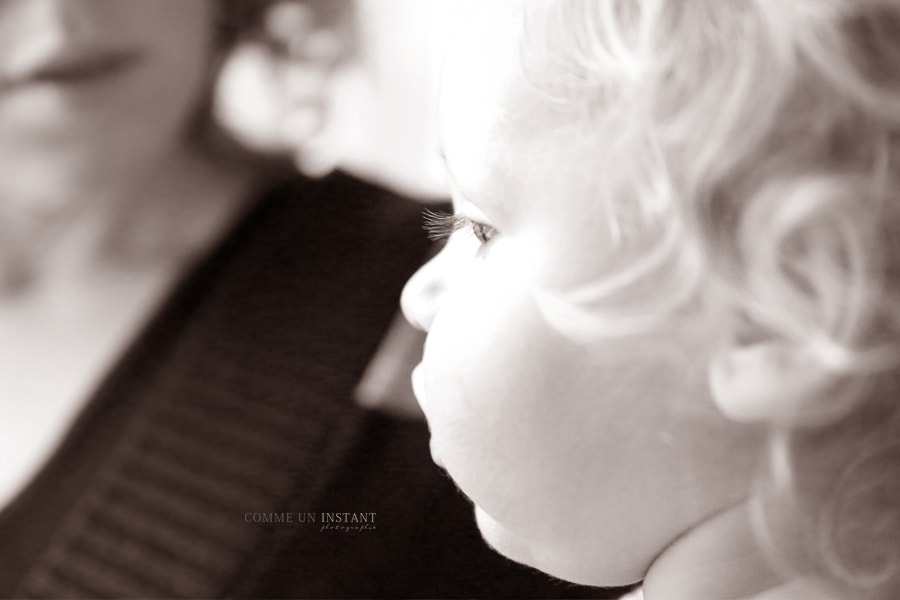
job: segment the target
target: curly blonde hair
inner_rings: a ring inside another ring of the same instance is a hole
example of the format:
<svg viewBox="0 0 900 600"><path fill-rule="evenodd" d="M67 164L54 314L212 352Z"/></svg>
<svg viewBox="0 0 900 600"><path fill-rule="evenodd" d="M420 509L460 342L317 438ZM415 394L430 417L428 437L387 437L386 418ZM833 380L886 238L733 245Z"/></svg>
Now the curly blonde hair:
<svg viewBox="0 0 900 600"><path fill-rule="evenodd" d="M572 111L568 135L596 139L595 167L611 217L608 226L621 259L619 269L586 287L539 295L545 316L563 331L586 342L597 336L630 336L674 322L695 329L702 314L706 341L721 348L775 339L807 352L820 386L802 413L772 423L771 458L759 483L759 535L776 564L789 557L794 572L817 575L844 596L885 597L900 593L900 232L900 0L569 0L530 3L521 53L525 79L562 110Z"/></svg>

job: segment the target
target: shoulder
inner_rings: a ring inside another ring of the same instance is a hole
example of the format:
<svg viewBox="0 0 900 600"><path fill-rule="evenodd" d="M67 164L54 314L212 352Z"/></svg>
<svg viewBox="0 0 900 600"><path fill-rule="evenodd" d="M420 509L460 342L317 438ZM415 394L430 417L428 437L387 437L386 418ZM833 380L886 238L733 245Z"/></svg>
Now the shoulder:
<svg viewBox="0 0 900 600"><path fill-rule="evenodd" d="M345 174L338 172L321 179L311 179L298 175L284 179L269 187L262 193L261 204L283 221L284 226L323 229L332 234L343 233L345 238L370 239L391 235L400 235L412 241L417 240L412 246L421 249L427 244L421 225L421 204Z"/></svg>
<svg viewBox="0 0 900 600"><path fill-rule="evenodd" d="M226 239L207 271L213 274L217 288L227 297L235 296L244 305L262 295L270 302L278 297L292 300L291 305L331 311L360 301L373 310L380 305L393 316L403 284L425 259L430 244L422 228L422 205L340 173L318 180L313 180L297 175L276 182L257 195L246 215Z"/></svg>

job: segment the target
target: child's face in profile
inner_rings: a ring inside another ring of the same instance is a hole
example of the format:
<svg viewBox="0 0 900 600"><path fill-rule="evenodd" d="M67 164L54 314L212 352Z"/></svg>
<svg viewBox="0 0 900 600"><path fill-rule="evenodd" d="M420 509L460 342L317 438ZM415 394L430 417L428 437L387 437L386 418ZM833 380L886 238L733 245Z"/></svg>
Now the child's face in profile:
<svg viewBox="0 0 900 600"><path fill-rule="evenodd" d="M548 324L535 303L534 286L556 291L599 276L608 247L602 203L596 200L603 166L591 163L589 143L576 143L559 134L566 117L525 84L517 73L516 8L505 8L489 17L490 29L480 33L472 22L451 47L441 97L441 127L445 155L453 181L456 214L477 224L458 221L446 247L408 283L403 299L407 317L429 331L423 359L413 376L415 392L430 424L432 455L474 502L481 534L501 553L565 579L595 585L627 584L641 579L654 558L677 537L711 515L742 500L750 487L758 439L719 416L709 399L703 349L687 345L677 357L652 344L637 354L626 341L585 348L565 338Z"/></svg>

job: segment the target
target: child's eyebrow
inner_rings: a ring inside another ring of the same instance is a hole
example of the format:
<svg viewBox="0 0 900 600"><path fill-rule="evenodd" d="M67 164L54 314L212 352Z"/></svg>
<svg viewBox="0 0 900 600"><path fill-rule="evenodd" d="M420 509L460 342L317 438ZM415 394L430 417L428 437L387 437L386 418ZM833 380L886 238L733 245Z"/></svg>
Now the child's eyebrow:
<svg viewBox="0 0 900 600"><path fill-rule="evenodd" d="M462 191L460 183L450 166L448 158L443 146L440 146L438 150L445 172L450 180L451 187L468 199L468 195Z"/></svg>
<svg viewBox="0 0 900 600"><path fill-rule="evenodd" d="M439 149L439 154L451 187L454 210L459 210L456 196L460 196L463 201L470 202L469 197L469 194L465 192L460 184L459 180L454 173L450 166L448 157L442 145Z"/></svg>
<svg viewBox="0 0 900 600"><path fill-rule="evenodd" d="M503 206L495 202L492 202L483 195L476 195L468 193L454 173L450 166L448 158L442 144L438 150L439 155L444 166L444 169L450 181L451 188L455 196L459 196L460 199L484 210L486 208L491 215L502 214L505 212ZM454 207L457 208L457 203L454 197Z"/></svg>

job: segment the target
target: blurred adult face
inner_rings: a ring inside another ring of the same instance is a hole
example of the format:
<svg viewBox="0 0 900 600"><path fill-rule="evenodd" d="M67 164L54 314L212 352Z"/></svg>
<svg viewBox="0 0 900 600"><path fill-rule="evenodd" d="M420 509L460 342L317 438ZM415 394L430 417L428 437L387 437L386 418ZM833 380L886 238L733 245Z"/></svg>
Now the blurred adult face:
<svg viewBox="0 0 900 600"><path fill-rule="evenodd" d="M207 0L0 0L0 199L27 203L101 192L105 187L138 177L183 142L185 130L206 87L213 49L215 2Z"/></svg>

